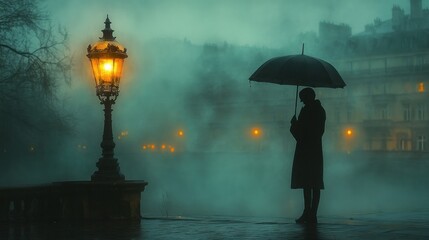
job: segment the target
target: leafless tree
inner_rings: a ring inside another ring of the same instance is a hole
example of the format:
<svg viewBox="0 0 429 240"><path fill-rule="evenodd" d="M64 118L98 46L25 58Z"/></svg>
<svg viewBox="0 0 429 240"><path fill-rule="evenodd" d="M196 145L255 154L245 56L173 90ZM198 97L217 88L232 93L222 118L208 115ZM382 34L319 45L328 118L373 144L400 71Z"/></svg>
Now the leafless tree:
<svg viewBox="0 0 429 240"><path fill-rule="evenodd" d="M46 131L55 131L67 129L64 113L57 108L58 97L56 93L59 86L64 83L70 83L70 75L71 59L68 55L67 34L65 30L60 28L54 29L46 13L40 8L37 0L0 0L0 116L1 120L0 127L0 133L3 139L12 134L16 136L17 129L29 132Z"/></svg>

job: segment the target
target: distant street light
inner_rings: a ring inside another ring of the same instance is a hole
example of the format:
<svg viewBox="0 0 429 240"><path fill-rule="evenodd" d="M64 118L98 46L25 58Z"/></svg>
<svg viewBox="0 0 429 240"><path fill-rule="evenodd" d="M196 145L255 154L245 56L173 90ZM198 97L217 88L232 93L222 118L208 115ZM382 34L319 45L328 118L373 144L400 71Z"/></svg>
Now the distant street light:
<svg viewBox="0 0 429 240"><path fill-rule="evenodd" d="M251 129L251 135L256 138L260 137L262 133L261 129L259 128L255 128L257 127Z"/></svg>
<svg viewBox="0 0 429 240"><path fill-rule="evenodd" d="M183 137L184 135L184 131L183 130L179 130L177 133L179 137Z"/></svg>
<svg viewBox="0 0 429 240"><path fill-rule="evenodd" d="M101 144L102 152L102 156L97 163L98 170L91 177L91 181L114 181L123 180L126 178L120 172L118 161L114 156L114 152L115 144L113 140L112 121L111 114L112 110L112 106L115 102L119 94L119 86L124 60L127 56L127 49L118 43L113 36L113 31L110 27L111 23L107 15L105 22L105 28L103 31L103 35L98 42L88 46L87 50L88 52L87 56L91 62L96 88L96 94L100 101L100 103L104 105L104 117L105 115L103 137Z"/></svg>
<svg viewBox="0 0 429 240"><path fill-rule="evenodd" d="M345 135L348 137L352 137L354 134L354 133L353 129L349 128L348 127L345 131Z"/></svg>

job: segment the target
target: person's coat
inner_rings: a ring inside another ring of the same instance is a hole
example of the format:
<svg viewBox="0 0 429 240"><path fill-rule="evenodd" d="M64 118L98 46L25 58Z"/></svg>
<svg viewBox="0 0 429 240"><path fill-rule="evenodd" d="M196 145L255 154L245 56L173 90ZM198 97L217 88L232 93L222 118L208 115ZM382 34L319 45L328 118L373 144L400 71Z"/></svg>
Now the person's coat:
<svg viewBox="0 0 429 240"><path fill-rule="evenodd" d="M291 188L295 189L300 188L324 189L323 172L322 136L324 132L326 116L325 112L319 100L314 100L303 107L297 119L293 118L291 122L291 126L290 130L296 141L296 145L292 169L291 184Z"/></svg>

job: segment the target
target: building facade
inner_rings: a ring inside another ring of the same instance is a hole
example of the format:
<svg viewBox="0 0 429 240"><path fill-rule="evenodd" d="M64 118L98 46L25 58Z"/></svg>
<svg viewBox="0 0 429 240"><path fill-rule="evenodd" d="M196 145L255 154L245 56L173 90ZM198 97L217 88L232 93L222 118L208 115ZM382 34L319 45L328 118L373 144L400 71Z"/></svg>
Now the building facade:
<svg viewBox="0 0 429 240"><path fill-rule="evenodd" d="M392 19L384 21L376 19L373 24L367 25L364 32L350 36L344 40L344 34L346 27L327 23L321 23L319 33L321 45L330 51L335 48L335 54L331 61L343 77L347 84L343 92L333 92L326 90L318 90L325 103L326 108L331 115L327 123L328 127L335 129L332 134L337 134L338 140L334 147L347 152L358 151L378 151L429 152L429 114L428 110L429 96L428 91L429 81L429 9L422 9L422 0L410 0L410 14L406 15L402 9L397 6L392 7ZM338 35L342 37L336 45L322 40L331 38L325 35ZM323 33L328 28L329 34ZM338 29L337 33L331 29Z"/></svg>

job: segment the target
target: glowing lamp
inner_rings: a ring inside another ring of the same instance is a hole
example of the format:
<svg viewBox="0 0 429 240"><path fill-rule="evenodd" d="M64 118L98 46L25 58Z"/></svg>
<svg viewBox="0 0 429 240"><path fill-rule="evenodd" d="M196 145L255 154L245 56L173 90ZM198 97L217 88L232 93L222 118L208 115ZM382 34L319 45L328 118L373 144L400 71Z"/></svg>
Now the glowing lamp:
<svg viewBox="0 0 429 240"><path fill-rule="evenodd" d="M119 87L122 71L124 60L127 56L127 49L116 41L112 34L114 30L113 31L110 27L111 22L107 16L105 23L105 28L103 31L103 35L98 42L88 46L87 51L88 52L87 56L90 60L96 87L96 93L102 102L102 99L112 97L116 99L119 93Z"/></svg>
<svg viewBox="0 0 429 240"><path fill-rule="evenodd" d="M255 137L259 137L260 136L262 132L261 133L261 129L257 128L253 128L251 131L252 136Z"/></svg>
<svg viewBox="0 0 429 240"><path fill-rule="evenodd" d="M178 131L178 136L183 137L184 136L184 132L181 130Z"/></svg>
<svg viewBox="0 0 429 240"><path fill-rule="evenodd" d="M355 133L353 129L352 128L348 128L346 129L345 129L344 133L346 137L350 138L354 136Z"/></svg>
<svg viewBox="0 0 429 240"><path fill-rule="evenodd" d="M423 82L420 82L418 85L418 92L422 93L425 92L425 87Z"/></svg>
<svg viewBox="0 0 429 240"><path fill-rule="evenodd" d="M97 43L91 44L87 47L87 56L90 60L96 88L96 94L101 102L104 106L104 128L102 141L100 145L102 149L102 156L97 163L98 170L91 176L91 181L121 181L125 180L124 175L120 173L120 169L118 159L114 157L114 152L115 144L113 140L112 121L112 106L115 102L119 93L119 85L121 77L124 60L127 56L127 49L116 41L113 35L113 31L110 27L111 23L107 15L105 22L105 27L102 31L103 35ZM128 131L124 131L117 137L120 139L128 135Z"/></svg>

